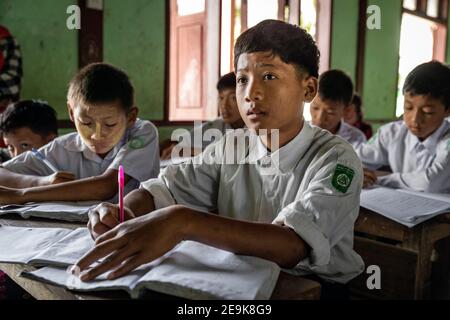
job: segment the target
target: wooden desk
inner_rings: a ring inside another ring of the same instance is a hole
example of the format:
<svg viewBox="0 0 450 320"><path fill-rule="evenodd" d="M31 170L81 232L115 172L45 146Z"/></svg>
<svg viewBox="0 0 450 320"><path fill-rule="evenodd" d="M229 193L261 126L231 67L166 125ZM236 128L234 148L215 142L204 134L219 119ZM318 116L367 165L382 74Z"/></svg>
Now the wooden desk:
<svg viewBox="0 0 450 320"><path fill-rule="evenodd" d="M412 228L409 228L362 207L355 225L355 240L354 245L355 249L362 257L367 267L371 265L378 265L381 270L381 290L368 290L366 282L370 275L365 272L351 282L351 291L354 296L366 298L387 299L416 299L443 298L449 289L449 281L450 265L449 261L450 251L450 214L442 215L424 222Z"/></svg>
<svg viewBox="0 0 450 320"><path fill-rule="evenodd" d="M25 266L17 264L0 264L0 269L4 272L13 280L28 292L33 297L40 300L75 300L108 299L129 299L129 296L124 292L115 291L105 292L85 293L81 294L59 287L20 277L20 272L35 270L30 266ZM276 300L316 300L320 298L320 284L315 281L281 272L277 283L273 293L271 299ZM53 227L74 229L85 224L67 223L45 219L35 219L25 220L13 215L9 215L0 217L0 225L27 227ZM178 298L167 295L151 291L147 291L149 292L142 298L147 299L176 299Z"/></svg>

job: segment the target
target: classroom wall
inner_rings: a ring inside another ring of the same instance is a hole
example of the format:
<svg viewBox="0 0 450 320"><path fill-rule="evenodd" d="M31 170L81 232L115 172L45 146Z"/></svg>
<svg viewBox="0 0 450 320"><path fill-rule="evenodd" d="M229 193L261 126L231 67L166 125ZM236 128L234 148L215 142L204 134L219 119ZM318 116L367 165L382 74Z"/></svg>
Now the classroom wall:
<svg viewBox="0 0 450 320"><path fill-rule="evenodd" d="M166 32L165 7L165 0L134 0L130 2L119 0L104 1L104 60L125 69L130 76L136 90L136 104L140 108L139 117L147 119L162 120L164 116L165 54L165 36Z"/></svg>
<svg viewBox="0 0 450 320"><path fill-rule="evenodd" d="M366 30L365 58L364 65L363 88L362 92L365 109L365 117L370 120L394 119L395 115L398 72L400 34L402 5L402 1L398 0L369 0L367 5L378 5L381 10L381 29Z"/></svg>
<svg viewBox="0 0 450 320"><path fill-rule="evenodd" d="M66 8L74 2L73 0L48 0L44 1L26 0L0 0L0 24L5 25L20 42L23 60L24 76L21 97L25 99L40 99L48 101L57 111L59 119L67 119L66 102L66 92L67 84L77 69L78 63L78 36L76 31L69 31L66 27Z"/></svg>
<svg viewBox="0 0 450 320"><path fill-rule="evenodd" d="M21 44L24 71L22 99L42 99L47 101L57 110L59 119L68 119L66 108L66 98L67 84L78 69L78 31L66 29L66 20L68 16L66 10L69 5L76 4L77 0L47 0L43 1L27 0L0 0L0 23L8 27ZM136 102L140 110L139 116L144 119L163 120L164 108L166 22L165 17L165 0L133 0L133 4L118 0L104 1L104 61L122 67L128 72L136 90ZM162 136L168 136L169 129L162 130Z"/></svg>
<svg viewBox="0 0 450 320"><path fill-rule="evenodd" d="M331 45L331 56L330 69L342 69L351 76L353 81L356 81L357 50L358 52L358 26L359 0L334 0L333 3L332 32Z"/></svg>

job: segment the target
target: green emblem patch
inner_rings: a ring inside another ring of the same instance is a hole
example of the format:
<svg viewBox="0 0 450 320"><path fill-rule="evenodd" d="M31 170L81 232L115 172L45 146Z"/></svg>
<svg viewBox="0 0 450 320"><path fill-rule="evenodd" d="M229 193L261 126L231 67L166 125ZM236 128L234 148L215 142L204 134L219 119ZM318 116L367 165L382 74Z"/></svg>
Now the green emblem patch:
<svg viewBox="0 0 450 320"><path fill-rule="evenodd" d="M447 151L450 151L450 138L447 142L447 149L446 147Z"/></svg>
<svg viewBox="0 0 450 320"><path fill-rule="evenodd" d="M348 167L344 166L340 164L337 164L335 171L332 178L332 185L339 191L343 193L346 193L348 189L351 184L354 174L354 170Z"/></svg>
<svg viewBox="0 0 450 320"><path fill-rule="evenodd" d="M128 144L130 148L135 149L140 149L144 147L146 145L144 137L140 136L133 138Z"/></svg>

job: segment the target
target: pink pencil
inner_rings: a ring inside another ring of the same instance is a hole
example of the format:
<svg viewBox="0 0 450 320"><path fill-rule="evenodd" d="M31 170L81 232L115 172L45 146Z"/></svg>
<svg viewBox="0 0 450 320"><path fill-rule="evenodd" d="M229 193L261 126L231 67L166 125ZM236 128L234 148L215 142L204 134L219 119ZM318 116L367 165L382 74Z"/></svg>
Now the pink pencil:
<svg viewBox="0 0 450 320"><path fill-rule="evenodd" d="M123 167L121 164L119 167L118 177L119 193L119 198L120 218L120 223L124 222L124 208L123 204L124 190L124 172Z"/></svg>

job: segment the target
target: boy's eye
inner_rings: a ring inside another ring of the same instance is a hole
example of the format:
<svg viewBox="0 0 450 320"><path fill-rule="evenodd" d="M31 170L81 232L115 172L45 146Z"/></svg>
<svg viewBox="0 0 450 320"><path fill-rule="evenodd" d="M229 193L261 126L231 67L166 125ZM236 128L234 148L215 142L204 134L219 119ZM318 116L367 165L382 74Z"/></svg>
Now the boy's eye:
<svg viewBox="0 0 450 320"><path fill-rule="evenodd" d="M117 125L117 123L113 123L115 124L104 124L108 127L113 127Z"/></svg>
<svg viewBox="0 0 450 320"><path fill-rule="evenodd" d="M22 149L31 149L31 145L27 143L21 143L21 145L20 145Z"/></svg>
<svg viewBox="0 0 450 320"><path fill-rule="evenodd" d="M276 79L276 76L275 76L271 74L268 74L264 75L264 80L272 80Z"/></svg>
<svg viewBox="0 0 450 320"><path fill-rule="evenodd" d="M90 122L86 122L80 121L81 124L85 126L89 126L92 124Z"/></svg>
<svg viewBox="0 0 450 320"><path fill-rule="evenodd" d="M247 81L246 77L241 76L237 78L237 84L245 84Z"/></svg>

